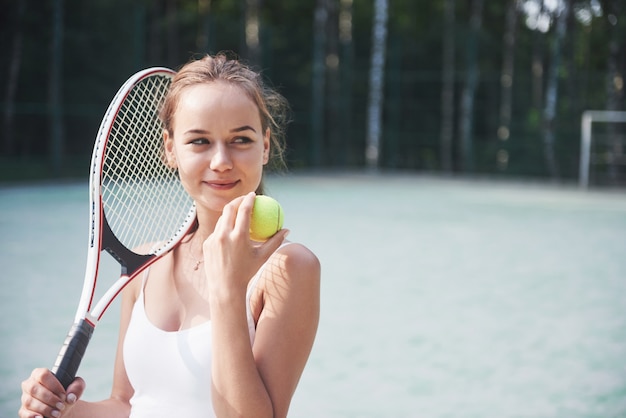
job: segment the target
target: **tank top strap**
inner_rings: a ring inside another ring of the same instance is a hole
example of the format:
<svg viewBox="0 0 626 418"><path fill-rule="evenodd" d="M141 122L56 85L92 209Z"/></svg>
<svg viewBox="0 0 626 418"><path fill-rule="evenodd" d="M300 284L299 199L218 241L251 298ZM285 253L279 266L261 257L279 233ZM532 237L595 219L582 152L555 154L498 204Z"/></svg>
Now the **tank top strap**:
<svg viewBox="0 0 626 418"><path fill-rule="evenodd" d="M140 292L138 296L138 300L142 300L142 304L143 303L144 291L144 289L146 285L150 270L150 267L148 267L142 272L141 277L141 283Z"/></svg>

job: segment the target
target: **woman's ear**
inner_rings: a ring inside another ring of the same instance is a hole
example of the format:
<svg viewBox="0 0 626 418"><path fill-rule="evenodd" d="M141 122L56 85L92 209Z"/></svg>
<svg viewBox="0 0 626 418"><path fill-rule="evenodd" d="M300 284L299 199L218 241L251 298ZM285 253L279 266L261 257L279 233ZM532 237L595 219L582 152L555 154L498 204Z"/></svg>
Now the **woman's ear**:
<svg viewBox="0 0 626 418"><path fill-rule="evenodd" d="M177 164L176 157L174 151L174 141L172 136L170 135L168 130L163 130L163 140L165 156L165 162L167 166L173 169L177 169Z"/></svg>
<svg viewBox="0 0 626 418"><path fill-rule="evenodd" d="M265 132L264 138L263 141L264 148L263 153L263 163L264 165L268 163L269 162L271 141L270 140L271 136L271 132L269 128L267 128Z"/></svg>

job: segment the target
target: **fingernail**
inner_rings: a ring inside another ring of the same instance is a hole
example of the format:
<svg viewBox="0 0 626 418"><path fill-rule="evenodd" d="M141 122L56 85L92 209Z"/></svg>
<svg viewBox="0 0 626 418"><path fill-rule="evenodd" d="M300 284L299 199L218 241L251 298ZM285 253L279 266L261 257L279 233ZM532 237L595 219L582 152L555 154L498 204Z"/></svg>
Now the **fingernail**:
<svg viewBox="0 0 626 418"><path fill-rule="evenodd" d="M58 418L60 415L60 411L56 410L54 410L51 412L51 416L55 418Z"/></svg>
<svg viewBox="0 0 626 418"><path fill-rule="evenodd" d="M76 395L72 393L71 393L67 395L67 402L71 404L75 402L77 399Z"/></svg>
<svg viewBox="0 0 626 418"><path fill-rule="evenodd" d="M59 410L63 410L65 408L65 404L63 402L59 402L56 404L56 408Z"/></svg>

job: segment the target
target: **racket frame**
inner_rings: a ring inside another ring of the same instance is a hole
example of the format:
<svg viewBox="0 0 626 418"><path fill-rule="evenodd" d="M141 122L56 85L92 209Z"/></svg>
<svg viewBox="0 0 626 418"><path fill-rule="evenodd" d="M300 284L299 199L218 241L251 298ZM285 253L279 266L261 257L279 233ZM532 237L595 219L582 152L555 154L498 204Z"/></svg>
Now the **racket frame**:
<svg viewBox="0 0 626 418"><path fill-rule="evenodd" d="M102 194L102 173L105 161L105 152L114 121L123 104L135 85L150 76L160 76L173 77L174 71L164 67L153 67L138 72L129 78L120 88L109 105L100 125L94 146L90 165L89 188L89 228L87 261L80 300L76 312L73 324L60 351L52 371L66 389L73 381L87 346L95 328L107 309L121 291L136 277L149 266L178 245L194 226L196 217L195 204L191 204L189 212L175 234L164 244L150 254L138 254L126 248L117 238L112 231L105 216ZM92 310L97 283L101 258L104 249L121 265L121 275L100 298Z"/></svg>

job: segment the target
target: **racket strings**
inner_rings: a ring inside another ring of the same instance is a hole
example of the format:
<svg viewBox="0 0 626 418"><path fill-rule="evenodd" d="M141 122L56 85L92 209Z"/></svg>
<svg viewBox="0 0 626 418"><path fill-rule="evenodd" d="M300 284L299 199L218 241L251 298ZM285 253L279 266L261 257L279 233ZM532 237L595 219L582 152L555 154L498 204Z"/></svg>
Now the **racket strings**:
<svg viewBox="0 0 626 418"><path fill-rule="evenodd" d="M102 195L104 211L112 231L123 245L143 254L153 253L167 244L171 238L175 236L189 213L189 209L192 205L191 200L181 184L176 171L167 165L163 148L162 125L158 115L159 108L171 81L170 77L165 75L155 75L142 80L131 89L115 116L106 146L102 174Z"/></svg>

